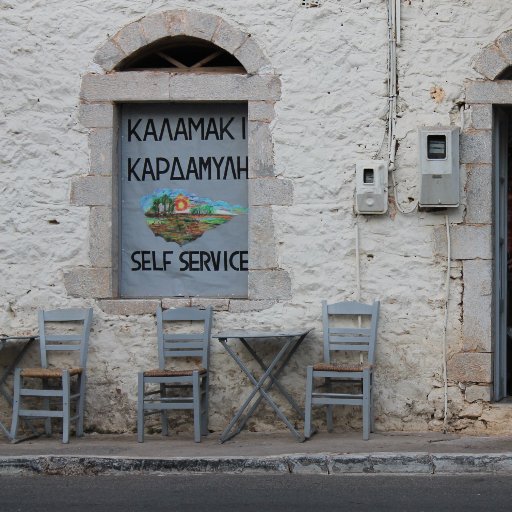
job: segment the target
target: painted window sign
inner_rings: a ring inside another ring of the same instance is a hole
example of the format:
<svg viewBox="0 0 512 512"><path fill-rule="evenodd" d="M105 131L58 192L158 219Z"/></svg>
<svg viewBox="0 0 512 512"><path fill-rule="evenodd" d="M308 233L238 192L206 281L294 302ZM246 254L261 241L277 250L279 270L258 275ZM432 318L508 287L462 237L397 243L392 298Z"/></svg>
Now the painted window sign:
<svg viewBox="0 0 512 512"><path fill-rule="evenodd" d="M248 211L247 104L219 104L160 103L156 104L123 104L121 110L120 179L121 213L120 290L121 297L201 296L206 297L247 297L248 243Z"/></svg>

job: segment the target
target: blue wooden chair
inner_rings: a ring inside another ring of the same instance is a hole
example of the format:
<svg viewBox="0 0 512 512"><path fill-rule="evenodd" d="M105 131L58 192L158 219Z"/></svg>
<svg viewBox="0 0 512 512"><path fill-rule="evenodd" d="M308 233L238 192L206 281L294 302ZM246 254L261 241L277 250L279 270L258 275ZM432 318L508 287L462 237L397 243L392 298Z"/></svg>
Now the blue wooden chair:
<svg viewBox="0 0 512 512"><path fill-rule="evenodd" d="M11 438L15 443L19 418L45 418L45 433L51 435L52 427L51 418L62 418L62 442L68 444L71 422L76 421L76 437L83 436L84 409L86 382L86 370L89 336L93 312L92 308L86 309L62 309L38 312L41 368L16 368L14 376L13 411L11 430ZM50 362L52 352L68 353L78 355L78 366L64 368L52 366ZM32 404L26 404L29 400Z"/></svg>
<svg viewBox="0 0 512 512"><path fill-rule="evenodd" d="M163 311L159 306L157 312L157 336L159 363L159 369L138 372L138 401L137 436L138 442L144 442L144 418L148 415L160 413L163 435L168 435L168 423L167 410L187 409L193 410L194 422L194 440L199 443L202 435L208 434L209 343L211 334L212 312L211 306L204 310L193 308L177 308ZM176 360L183 357L199 359L199 366L190 366L186 368L168 368ZM197 329L178 330L177 326L185 322L190 323L189 327L196 325ZM184 396L184 391L189 393Z"/></svg>
<svg viewBox="0 0 512 512"><path fill-rule="evenodd" d="M363 439L368 441L370 429L373 432L373 413L372 396L373 374L375 362L375 350L379 309L379 302L375 301L371 306L357 302L341 302L329 305L322 300L323 318L323 336L324 362L307 367L304 435L308 439L312 434L311 418L313 405L327 405L327 426L330 433L333 429L333 405L361 406L363 414ZM359 352L360 356L359 361L344 363L334 360L335 353ZM324 378L326 391L314 390L314 378ZM333 392L332 388L335 383L344 384L343 392Z"/></svg>

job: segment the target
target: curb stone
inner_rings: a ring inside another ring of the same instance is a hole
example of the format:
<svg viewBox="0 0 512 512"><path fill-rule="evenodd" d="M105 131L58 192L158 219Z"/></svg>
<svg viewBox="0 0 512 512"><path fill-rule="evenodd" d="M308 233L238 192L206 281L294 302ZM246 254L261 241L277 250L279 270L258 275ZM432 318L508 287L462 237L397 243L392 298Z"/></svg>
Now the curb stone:
<svg viewBox="0 0 512 512"><path fill-rule="evenodd" d="M502 473L512 474L512 452L496 454L448 454L402 453L344 454L300 454L275 456L233 457L153 458L94 456L60 456L53 455L0 457L0 475L16 474L25 475L33 474L69 476L134 473L132 472L165 474L186 473L301 474L418 474Z"/></svg>

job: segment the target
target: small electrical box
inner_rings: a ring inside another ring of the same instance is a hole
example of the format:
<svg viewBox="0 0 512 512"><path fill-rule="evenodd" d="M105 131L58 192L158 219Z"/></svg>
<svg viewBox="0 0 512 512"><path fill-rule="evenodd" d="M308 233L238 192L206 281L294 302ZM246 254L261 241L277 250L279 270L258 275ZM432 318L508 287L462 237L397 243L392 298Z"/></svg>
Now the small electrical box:
<svg viewBox="0 0 512 512"><path fill-rule="evenodd" d="M420 127L419 132L419 159L421 178L421 186L419 206L426 208L443 208L459 206L459 127Z"/></svg>
<svg viewBox="0 0 512 512"><path fill-rule="evenodd" d="M370 160L366 161L360 161L356 162L356 182L355 209L358 214L381 214L386 213L388 206L388 169L386 160Z"/></svg>

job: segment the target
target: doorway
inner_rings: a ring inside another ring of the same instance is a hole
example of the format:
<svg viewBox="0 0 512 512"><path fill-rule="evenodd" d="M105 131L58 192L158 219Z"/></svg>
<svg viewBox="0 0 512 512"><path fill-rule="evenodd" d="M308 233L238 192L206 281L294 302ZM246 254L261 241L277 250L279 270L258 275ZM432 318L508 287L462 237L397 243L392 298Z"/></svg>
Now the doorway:
<svg viewBox="0 0 512 512"><path fill-rule="evenodd" d="M495 330L494 371L494 400L498 401L509 397L512 393L512 106L494 107L493 116L493 140L494 180L495 248L495 270L494 274L495 284Z"/></svg>

